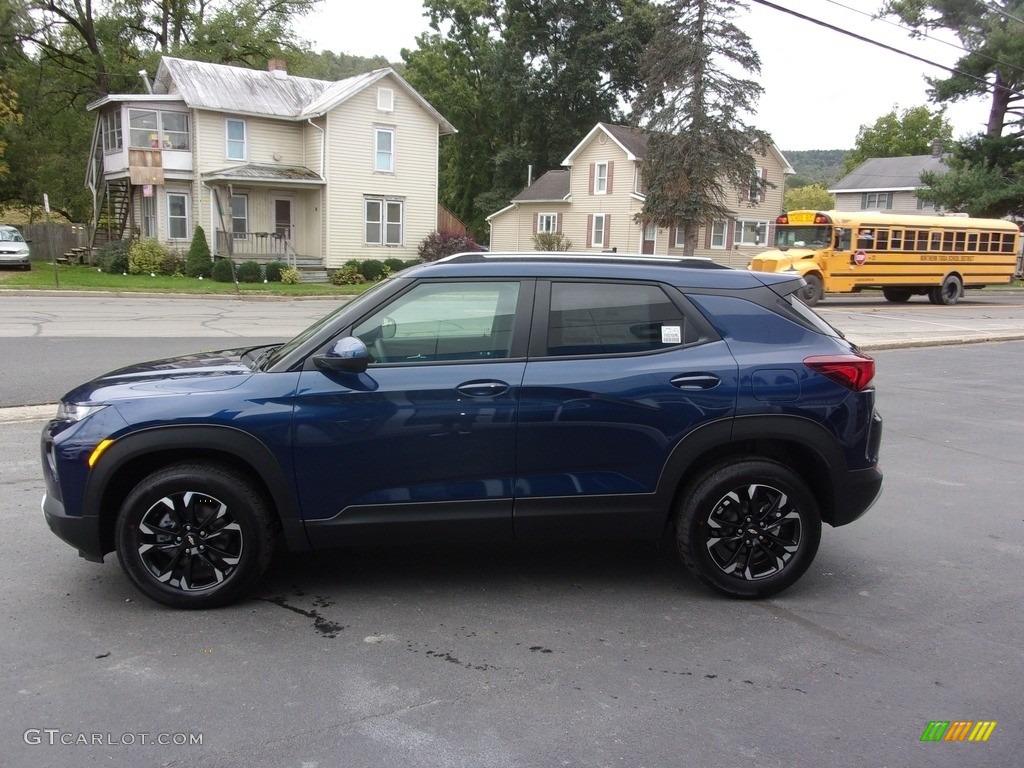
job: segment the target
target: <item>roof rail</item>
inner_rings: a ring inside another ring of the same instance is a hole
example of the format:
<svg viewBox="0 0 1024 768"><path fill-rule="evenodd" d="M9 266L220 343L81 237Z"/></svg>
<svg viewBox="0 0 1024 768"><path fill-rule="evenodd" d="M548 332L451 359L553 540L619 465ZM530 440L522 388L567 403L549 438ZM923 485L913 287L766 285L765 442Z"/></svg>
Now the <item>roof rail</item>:
<svg viewBox="0 0 1024 768"><path fill-rule="evenodd" d="M463 252L443 258L434 263L480 263L488 261L531 261L572 262L646 263L693 268L730 269L730 267L718 263L707 257L611 253L607 252L559 252L531 251L529 252Z"/></svg>

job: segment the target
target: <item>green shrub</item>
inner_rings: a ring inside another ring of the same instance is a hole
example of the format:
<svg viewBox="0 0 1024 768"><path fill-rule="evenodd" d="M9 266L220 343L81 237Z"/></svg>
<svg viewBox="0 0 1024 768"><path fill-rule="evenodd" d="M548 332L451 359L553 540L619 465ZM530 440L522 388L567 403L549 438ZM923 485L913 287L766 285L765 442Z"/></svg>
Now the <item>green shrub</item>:
<svg viewBox="0 0 1024 768"><path fill-rule="evenodd" d="M478 251L480 247L471 235L447 231L434 231L423 240L418 247L418 252L422 261L433 261L457 253L468 251Z"/></svg>
<svg viewBox="0 0 1024 768"><path fill-rule="evenodd" d="M158 241L147 239L133 242L129 247L128 256L128 272L133 275L146 274L154 274L161 271L163 263L169 250Z"/></svg>
<svg viewBox="0 0 1024 768"><path fill-rule="evenodd" d="M167 276L182 276L185 274L186 262L186 256L179 249L167 252L161 264L160 273Z"/></svg>
<svg viewBox="0 0 1024 768"><path fill-rule="evenodd" d="M285 284L292 285L299 284L301 279L301 273L297 268L291 267L286 267L285 269L281 270L280 277L282 283Z"/></svg>
<svg viewBox="0 0 1024 768"><path fill-rule="evenodd" d="M100 267L105 273L120 274L128 273L128 250L130 245L130 241L124 240L110 241L101 248L98 258Z"/></svg>
<svg viewBox="0 0 1024 768"><path fill-rule="evenodd" d="M330 273L330 282L335 285L352 285L364 282L364 279L358 268L349 264L347 264L340 269L336 269Z"/></svg>
<svg viewBox="0 0 1024 768"><path fill-rule="evenodd" d="M202 226L196 226L186 260L185 272L190 277L211 277L213 263L209 246Z"/></svg>
<svg viewBox="0 0 1024 768"><path fill-rule="evenodd" d="M389 275L390 271L383 261L372 259L360 262L359 271L366 281L373 282L380 280Z"/></svg>
<svg viewBox="0 0 1024 768"><path fill-rule="evenodd" d="M266 264L264 268L264 273L265 279L269 282L280 282L282 279L282 273L287 267L287 263L280 261L271 261Z"/></svg>
<svg viewBox="0 0 1024 768"><path fill-rule="evenodd" d="M539 232L533 235L533 240L536 251L569 251L572 246L572 241L564 236L562 232Z"/></svg>
<svg viewBox="0 0 1024 768"><path fill-rule="evenodd" d="M256 261L246 261L236 265L236 277L238 282L247 283L261 283L263 279L261 266Z"/></svg>
<svg viewBox="0 0 1024 768"><path fill-rule="evenodd" d="M234 282L234 276L230 259L219 259L214 261L211 271L212 279L218 282Z"/></svg>
<svg viewBox="0 0 1024 768"><path fill-rule="evenodd" d="M388 268L391 274L398 272L411 265L402 259L394 258L388 258L383 261L384 265ZM412 263L419 263L418 259Z"/></svg>

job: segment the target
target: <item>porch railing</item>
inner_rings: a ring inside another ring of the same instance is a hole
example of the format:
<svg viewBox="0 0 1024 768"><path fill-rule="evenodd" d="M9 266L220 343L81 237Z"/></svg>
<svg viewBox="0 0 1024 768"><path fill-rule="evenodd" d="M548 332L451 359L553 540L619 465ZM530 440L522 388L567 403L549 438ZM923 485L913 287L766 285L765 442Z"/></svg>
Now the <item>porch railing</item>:
<svg viewBox="0 0 1024 768"><path fill-rule="evenodd" d="M269 232L236 232L230 233L217 231L217 255L221 257L231 255L236 259L269 260L281 260L295 267L296 253L285 235L281 233Z"/></svg>

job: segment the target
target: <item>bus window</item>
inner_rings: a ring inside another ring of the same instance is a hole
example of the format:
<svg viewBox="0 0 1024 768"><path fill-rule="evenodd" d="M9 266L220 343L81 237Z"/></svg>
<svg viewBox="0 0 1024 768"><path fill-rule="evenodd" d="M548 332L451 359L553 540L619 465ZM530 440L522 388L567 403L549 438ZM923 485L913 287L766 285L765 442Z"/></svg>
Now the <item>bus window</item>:
<svg viewBox="0 0 1024 768"><path fill-rule="evenodd" d="M951 230L943 233L943 237L942 252L950 252L954 250L954 234Z"/></svg>
<svg viewBox="0 0 1024 768"><path fill-rule="evenodd" d="M967 240L967 250L969 251L976 252L978 249L978 233L968 233Z"/></svg>
<svg viewBox="0 0 1024 768"><path fill-rule="evenodd" d="M955 250L961 252L965 250L965 241L966 237L964 232L955 232Z"/></svg>
<svg viewBox="0 0 1024 768"><path fill-rule="evenodd" d="M1014 247L1015 237L1012 233L1003 233L1002 252L1005 253L1014 253Z"/></svg>
<svg viewBox="0 0 1024 768"><path fill-rule="evenodd" d="M858 249L874 249L874 239L873 230L869 229L864 230L859 230L858 234L857 243Z"/></svg>
<svg viewBox="0 0 1024 768"><path fill-rule="evenodd" d="M979 251L985 253L989 251L989 232L981 232L980 235L980 240Z"/></svg>
<svg viewBox="0 0 1024 768"><path fill-rule="evenodd" d="M876 232L875 248L879 250L884 250L888 249L888 241L889 231L885 229L878 229Z"/></svg>
<svg viewBox="0 0 1024 768"><path fill-rule="evenodd" d="M821 248L830 244L829 226L788 226L778 225L775 229L775 235L774 239L775 247L787 248L792 247L814 247Z"/></svg>
<svg viewBox="0 0 1024 768"><path fill-rule="evenodd" d="M851 230L841 228L836 230L836 250L843 251L850 250L851 238Z"/></svg>
<svg viewBox="0 0 1024 768"><path fill-rule="evenodd" d="M894 229L891 232L890 246L892 250L900 250L903 246L903 230Z"/></svg>
<svg viewBox="0 0 1024 768"><path fill-rule="evenodd" d="M941 231L931 231L931 250L935 251L937 252L941 250L941 239L942 235Z"/></svg>

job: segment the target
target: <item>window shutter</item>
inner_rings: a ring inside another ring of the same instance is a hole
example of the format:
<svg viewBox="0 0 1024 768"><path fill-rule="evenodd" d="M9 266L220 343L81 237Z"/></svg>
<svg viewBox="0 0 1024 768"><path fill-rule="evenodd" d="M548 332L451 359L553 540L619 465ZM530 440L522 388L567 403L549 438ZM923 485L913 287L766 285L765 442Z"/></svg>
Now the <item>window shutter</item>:
<svg viewBox="0 0 1024 768"><path fill-rule="evenodd" d="M607 166L607 180L606 191L608 195L612 194L613 190L613 177L614 161L608 161Z"/></svg>
<svg viewBox="0 0 1024 768"><path fill-rule="evenodd" d="M668 232L668 248L674 248L676 244L676 226L670 226Z"/></svg>
<svg viewBox="0 0 1024 768"><path fill-rule="evenodd" d="M592 162L589 167L589 179L588 194L593 195L595 190L595 174L596 164Z"/></svg>
<svg viewBox="0 0 1024 768"><path fill-rule="evenodd" d="M604 217L604 249L611 249L610 228L610 215L606 214Z"/></svg>
<svg viewBox="0 0 1024 768"><path fill-rule="evenodd" d="M712 235L714 223L711 220L704 225L705 232L704 243L704 249L710 249L712 244Z"/></svg>
<svg viewBox="0 0 1024 768"><path fill-rule="evenodd" d="M758 202L764 202L766 198L767 178L767 168L763 167L759 169L760 177L760 182L758 194Z"/></svg>
<svg viewBox="0 0 1024 768"><path fill-rule="evenodd" d="M540 213L536 213L533 215L532 230L532 234L537 234L539 230L539 221Z"/></svg>
<svg viewBox="0 0 1024 768"><path fill-rule="evenodd" d="M587 219L587 232L586 243L587 247L591 247L593 244L593 214L588 214ZM593 166L590 167L593 169Z"/></svg>
<svg viewBox="0 0 1024 768"><path fill-rule="evenodd" d="M556 232L562 233L562 220L563 214L559 211L556 215Z"/></svg>
<svg viewBox="0 0 1024 768"><path fill-rule="evenodd" d="M725 223L726 241L726 249L732 249L735 243L735 220L726 219Z"/></svg>
<svg viewBox="0 0 1024 768"><path fill-rule="evenodd" d="M861 203L860 208L863 210L867 208L867 193L862 193L861 196Z"/></svg>

